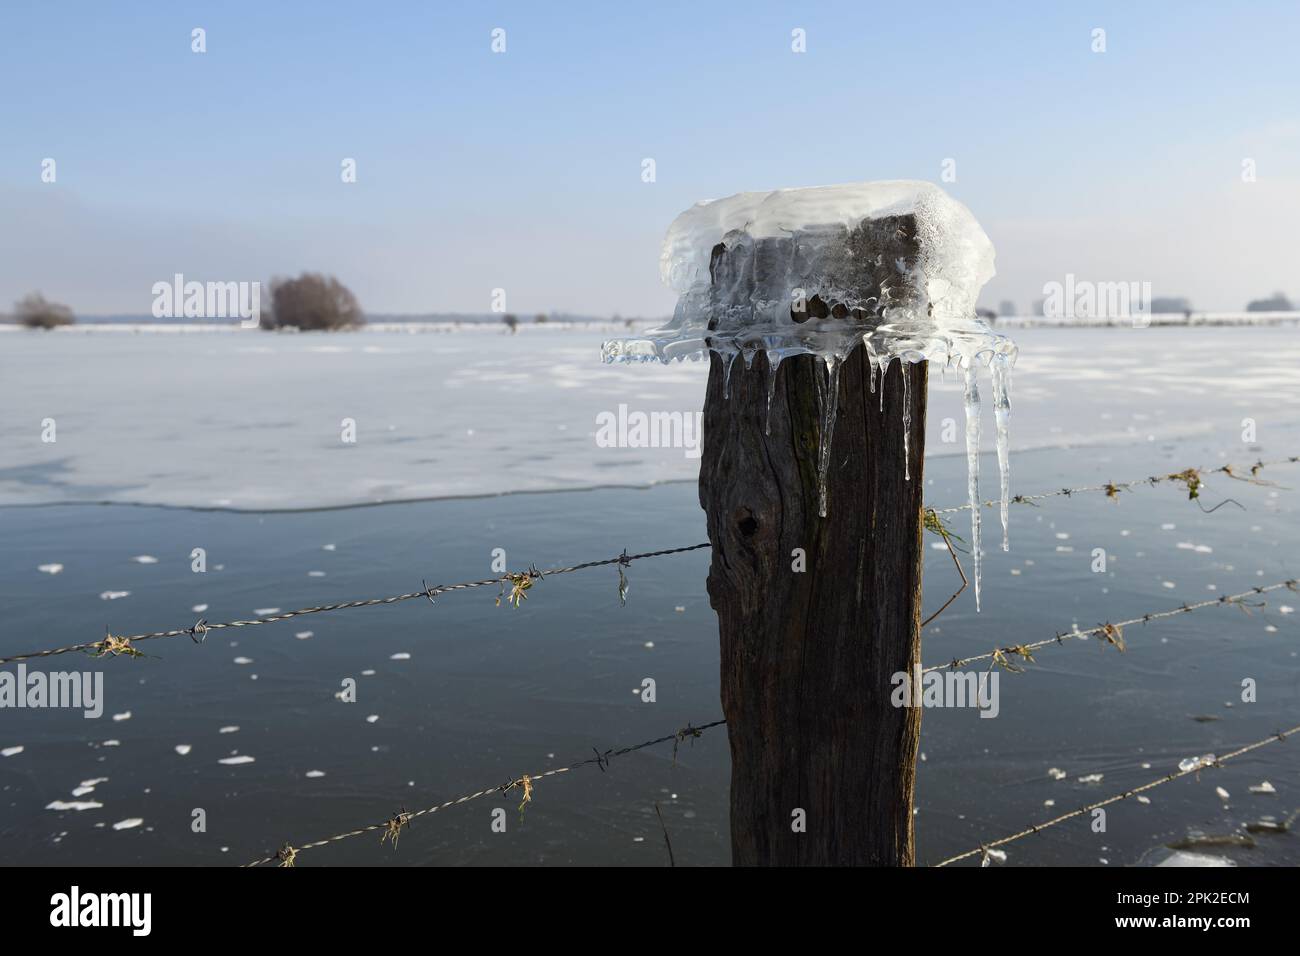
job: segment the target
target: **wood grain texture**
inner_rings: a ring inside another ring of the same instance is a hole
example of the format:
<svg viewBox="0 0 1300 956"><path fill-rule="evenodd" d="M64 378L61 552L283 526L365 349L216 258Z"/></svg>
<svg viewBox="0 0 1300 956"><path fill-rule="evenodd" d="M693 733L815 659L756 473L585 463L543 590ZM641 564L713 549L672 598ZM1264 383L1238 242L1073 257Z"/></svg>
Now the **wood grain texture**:
<svg viewBox="0 0 1300 956"><path fill-rule="evenodd" d="M927 365L893 363L885 376L883 402L869 387L870 367L860 346L842 366L829 472L827 518L818 517L817 451L821 424L817 379L825 376L820 360L806 355L782 361L770 413L770 436L763 433L769 370L762 352L748 371L738 358L730 376L730 398L723 398L723 362L713 354L705 402L700 491L713 553L707 588L720 628L722 700L732 753L731 818L733 862L738 865L911 865L914 861L912 799L921 711L891 706L891 675L919 664L922 551L922 497ZM903 374L910 376L910 481L903 478ZM792 571L793 549L803 549L807 563L804 573ZM806 833L792 832L792 812L806 811Z"/></svg>

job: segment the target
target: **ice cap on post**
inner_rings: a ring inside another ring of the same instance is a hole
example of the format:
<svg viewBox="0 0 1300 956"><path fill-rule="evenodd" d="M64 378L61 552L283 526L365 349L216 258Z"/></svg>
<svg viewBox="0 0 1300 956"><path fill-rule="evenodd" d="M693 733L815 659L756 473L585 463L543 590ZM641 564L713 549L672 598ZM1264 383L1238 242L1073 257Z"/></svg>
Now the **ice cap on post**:
<svg viewBox="0 0 1300 956"><path fill-rule="evenodd" d="M975 317L975 304L981 288L994 274L992 245L968 209L929 182L887 181L745 193L696 205L679 215L667 232L661 256L661 277L680 296L672 322L641 337L605 342L602 358L608 362L680 359L712 350L727 358L763 349L779 359L796 353L843 357L861 342L882 366L895 356L910 360L955 358L963 366L1001 354L1014 355L1014 346Z"/></svg>
<svg viewBox="0 0 1300 956"><path fill-rule="evenodd" d="M980 403L975 371L981 363L990 366L994 394L1004 551L1008 548L1010 374L1018 348L979 319L974 308L983 285L995 275L993 246L969 210L938 187L922 181L887 181L745 193L700 203L680 214L669 228L661 254L661 278L680 295L671 322L635 338L606 341L601 349L603 362L671 361L717 352L722 363L724 397L735 356L743 355L746 368L760 349L767 355L769 406L780 361L794 355L816 355L826 366L828 388L819 452L822 515L826 515L824 489L841 364L860 343L882 381L892 359L913 363L930 359L959 366L964 376L967 458L976 605L980 602L980 527L982 507L978 491ZM904 413L904 462L910 423Z"/></svg>

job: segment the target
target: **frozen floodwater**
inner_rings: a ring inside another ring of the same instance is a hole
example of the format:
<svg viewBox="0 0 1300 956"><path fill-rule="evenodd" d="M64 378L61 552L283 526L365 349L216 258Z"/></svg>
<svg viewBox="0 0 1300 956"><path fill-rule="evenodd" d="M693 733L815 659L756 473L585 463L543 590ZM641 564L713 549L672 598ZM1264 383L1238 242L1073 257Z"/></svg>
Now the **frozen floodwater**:
<svg viewBox="0 0 1300 956"><path fill-rule="evenodd" d="M327 335L278 335L252 330L231 334L0 333L0 505L102 501L245 510L297 509L415 499L619 486L697 479L699 456L679 447L603 447L596 442L597 414L628 411L693 413L701 410L708 367L702 363L626 366L597 364L605 331L525 329L513 336L491 329L435 336L380 332ZM1296 430L1300 393L1300 335L1294 327L1265 328L1019 329L1015 458L1035 449L1160 442L1201 436L1214 448L1243 449L1243 421L1250 419L1262 439ZM932 368L926 440L927 456L965 455L962 374ZM356 421L356 444L340 440L345 418ZM54 419L56 442L42 442L44 420ZM39 564L63 562L54 554Z"/></svg>
<svg viewBox="0 0 1300 956"><path fill-rule="evenodd" d="M489 575L494 548L506 548L509 567L560 564L704 539L697 494L691 484L294 513L244 514L187 509L61 506L99 500L239 509L279 509L697 479L699 461L681 449L598 445L596 415L617 410L694 412L702 403L705 365L600 366L601 330L526 330L515 336L484 330L436 336L373 331L335 336L0 333L0 501L46 507L0 507L0 599L7 621L0 648L14 653L103 635L247 618L251 611L301 607ZM108 667L103 725L66 712L10 712L0 744L0 789L12 862L194 863L252 859L289 832L326 836L402 804L415 808L602 748L655 737L718 712L716 625L703 587L709 558L704 550L633 567L627 607L620 607L614 570L546 579L517 613L476 592L387 609L355 611L191 641L157 642L145 658ZM1293 673L1300 622L1289 600L1245 615L1212 609L1128 632L1127 654L1078 641L1043 650L1033 673L1007 680L998 721L931 710L923 723L924 770L918 779L918 842L923 861L957 852L1074 804L1154 778L1190 756L1224 752L1284 725L1287 695L1268 692L1253 706L1232 706L1221 675ZM1028 492L1292 454L1300 447L1300 348L1293 328L1020 330L1015 490ZM1210 507L1229 495L1243 504L1204 514L1177 486L1010 506L1017 550L982 555L984 614L963 594L922 636L927 664L1294 577L1294 476L1277 468L1278 489L1211 476L1202 495ZM707 737L680 755L635 754L628 772L554 783L554 796L508 848L482 845L480 816L450 813L411 846L411 862L653 862L660 831L648 794L660 798L680 862L726 862L726 739ZM1105 856L1116 866L1189 831L1223 832L1294 797L1300 772L1281 746L1231 769L1175 782L1114 811ZM966 499L964 374L936 368L930 377L925 501L940 508ZM1066 829L1008 848L1008 864L1095 861L1095 849ZM926 550L926 609L937 609L959 583L947 551ZM187 813L217 791L230 834L219 843L190 835ZM648 666L675 698L673 724L631 694ZM1226 851L1241 862L1295 862L1286 838L1259 836L1257 849ZM331 849L329 863L380 863L368 840ZM334 697L342 675L357 675L363 705L355 711ZM356 419L357 445L338 441L343 417ZM112 780L77 798L70 784L106 776ZM207 548L208 572L192 572L191 548ZM56 419L57 442L40 442L43 418ZM1095 547L1108 552L1108 572L1092 573ZM147 821L126 833L111 828L123 818ZM1222 784L1235 798L1227 810L1213 788ZM1264 778L1277 794L1250 792Z"/></svg>
<svg viewBox="0 0 1300 956"><path fill-rule="evenodd" d="M67 709L5 710L0 748L0 799L7 860L16 865L245 863L288 840L314 839L549 768L715 718L719 711L717 623L704 588L711 556L704 550L633 564L626 607L619 604L617 567L544 578L519 610L495 606L495 587L311 618L311 640L296 621L143 644L147 658L98 662L70 654L48 663L104 670L104 718L95 722ZM112 506L0 507L0 655L195 622L243 620L256 608L297 608L491 576L494 549L504 548L510 569L551 566L704 540L695 487L680 483L646 490L621 489L271 514ZM1091 639L1041 648L1027 674L1002 675L999 719L985 721L958 707L925 711L917 792L918 858L931 862L1172 771L1186 758L1225 752L1295 723L1291 685L1300 648L1300 617L1289 592L1272 592L1248 615L1218 607L1126 629L1126 654ZM1295 575L1297 466L1265 470L1277 488L1207 476L1206 507L1230 495L1242 504L1206 514L1177 485L1135 489L1112 501L1098 493L1010 507L1015 551L990 546L984 558L984 611L977 619L969 588L921 636L925 665L1246 590ZM508 841L485 839L489 807L515 808L518 799L449 809L403 836L400 855L365 838L324 847L304 864L665 864L658 800L680 865L728 863L726 735L709 733L672 759L671 746L625 755L605 775L593 768L544 780L524 823ZM1106 835L1067 825L1006 847L1006 864L1132 865L1151 849L1195 833L1230 834L1270 813L1284 821L1300 794L1300 762L1280 743L1110 807ZM1017 455L1018 490L1029 492L1218 462L1230 439L1219 434L1176 440ZM966 464L961 454L927 461L925 499L939 508L965 500ZM1296 864L1294 838L1257 833L1254 846L1207 850L1246 865ZM925 549L925 612L937 610L960 583L947 550ZM1295 448L1294 437L1265 426L1261 445L1240 445L1242 459L1278 457ZM221 831L191 832L193 807L204 806ZM1240 703L1240 675L1258 677L1259 702ZM357 704L336 699L342 677L357 678ZM643 677L657 678L659 704L641 702ZM208 572L192 572L190 548L207 548ZM1107 550L1107 572L1093 573L1093 548ZM66 565L59 576L37 570L53 556ZM106 588L131 592L113 603L98 599ZM146 822L124 833L111 826L127 818ZM1276 793L1250 791L1266 779Z"/></svg>

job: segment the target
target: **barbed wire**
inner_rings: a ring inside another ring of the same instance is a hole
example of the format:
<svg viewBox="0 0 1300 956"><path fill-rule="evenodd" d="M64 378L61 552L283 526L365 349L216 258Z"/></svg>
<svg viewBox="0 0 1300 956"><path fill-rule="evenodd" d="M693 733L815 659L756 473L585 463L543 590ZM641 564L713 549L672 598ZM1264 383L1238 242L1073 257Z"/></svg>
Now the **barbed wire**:
<svg viewBox="0 0 1300 956"><path fill-rule="evenodd" d="M1185 770L1181 769L1137 787L1087 805L994 841L983 843L978 847L945 859L933 865L938 868L978 855L987 860L990 851L996 848L1037 833L1043 830L1109 805L1132 797L1176 779L1197 773L1209 767L1218 767L1230 760L1271 743L1284 740L1300 731L1300 725L1288 730L1277 732L1262 740L1249 744L1209 761L1198 760L1195 765Z"/></svg>
<svg viewBox="0 0 1300 956"><path fill-rule="evenodd" d="M450 592L492 586L500 586L504 597L507 584L511 589L509 600L517 605L534 581L551 576L616 564L622 568L634 561L682 553L711 547L709 542L694 545L628 555L625 551L617 557L587 562L571 566L539 570L532 566L526 571L457 584L426 587L421 590L380 598L365 599L304 608L252 619L213 624L201 619L192 627L124 636L109 635L101 640L0 658L0 664L4 664L80 651L98 651L97 656L139 655L132 645L146 641L188 636L200 644L208 632L229 628L249 627L283 621L307 615L347 609L393 604L424 597L432 602L436 596Z"/></svg>
<svg viewBox="0 0 1300 956"><path fill-rule="evenodd" d="M678 745L685 740L701 736L704 731L727 723L721 719L699 727L688 725L675 733L616 750L596 751L594 756L565 766L514 778L504 784L479 790L416 812L402 810L380 823L371 824L298 846L285 843L281 850L245 865L251 868L278 861L281 866L294 866L298 853L368 833L382 831L381 842L391 839L395 848L401 831L414 819L495 793L505 793L519 787L525 795L519 811L532 800L533 788L537 781L592 765L605 769L610 758L671 741ZM1284 588L1295 590L1298 582L1291 580L1263 586L1256 586L1247 591L1144 615L1113 624L1109 623L1085 630L1077 630L1033 643L999 648L987 653L924 668L922 674L988 659L1014 669L1005 655L1017 655L1032 662L1031 651L1066 639L1102 635L1111 643L1123 647L1122 628L1133 624L1146 623L1213 606L1238 606L1247 598ZM1185 774L1175 773L1156 782L1073 812L1021 833L938 864L942 866L996 846L1126 797ZM1219 758L1226 760L1263 744L1267 740ZM604 561L574 566L571 570L611 563ZM496 578L482 583L499 583L504 579ZM1296 732L1298 727L1282 736Z"/></svg>
<svg viewBox="0 0 1300 956"><path fill-rule="evenodd" d="M1055 491L1029 495L1016 495L1009 498L1011 504L1029 504L1051 498L1091 492L1104 492L1109 498L1116 498L1119 493L1143 486L1154 486L1162 483L1175 482L1183 483L1188 489L1190 499L1198 499L1203 474L1223 474L1236 480L1262 485L1268 483L1258 479L1258 472L1267 467L1300 463L1300 455L1266 461L1260 460L1249 466L1226 465L1211 469L1187 468L1177 472L1123 482L1108 482L1103 484L1065 488ZM970 510L970 504L935 510L936 515L950 514ZM982 502L984 507L1000 506L1000 501L989 500ZM1249 477L1243 476L1242 471L1249 471Z"/></svg>
<svg viewBox="0 0 1300 956"><path fill-rule="evenodd" d="M726 720L721 719L699 727L689 725L673 734L616 750L596 751L594 756L566 766L512 779L505 784L480 790L416 812L401 811L381 823L371 824L298 846L286 843L281 850L245 865L254 867L277 861L283 866L293 866L298 853L364 834L382 831L381 842L392 838L395 847L401 830L413 819L496 793L505 793L517 787L524 791L524 804L531 802L532 789L537 781L591 765L598 765L604 771L610 758L674 740L674 762L676 758L676 745L703 735L703 731L725 724ZM1122 627L1162 619L1212 606L1239 606L1245 599L1283 588L1297 589L1297 581L1289 580L1214 599L1147 614L1114 624L1105 624L1086 630L1077 630L1033 643L1000 648L988 653L924 668L922 674L988 659L1017 670L1005 655L1017 655L1032 662L1031 651L1055 643L1063 643L1066 638L1084 638L1095 634L1105 636L1108 642L1123 647ZM1039 829L1122 798L1122 795L1063 816L1047 824L1039 825ZM1183 774L1174 774L1153 784L1127 792L1129 796ZM1263 744L1257 744L1220 758L1226 760ZM945 865L981 851L977 850L938 864ZM1037 831L1032 828L1001 843ZM986 849L1000 844L987 844ZM1294 733L1299 727L1283 735Z"/></svg>
<svg viewBox="0 0 1300 956"><path fill-rule="evenodd" d="M381 823L371 824L297 846L286 843L274 853L244 865L246 869L278 861L280 866L294 866L299 853L365 834L384 830L380 843L391 838L396 849L398 835L403 827L409 826L411 820L496 793L504 794L518 787L523 794L520 813L526 804L532 802L533 788L537 781L591 766L597 766L603 773L609 765L611 759L670 741L674 741L674 764L676 760L677 746L683 742L701 737L705 731L726 724L725 718L698 726L689 724L671 734L633 745L602 752L593 748L595 755L559 768L554 768L535 774L525 774L497 786L486 788L415 812L400 811Z"/></svg>
<svg viewBox="0 0 1300 956"><path fill-rule="evenodd" d="M1059 633L1055 637L1031 643L999 647L989 652L965 658L954 659L950 663L929 666L922 669L923 674L945 669L955 669L977 661L988 660L1013 670L1019 669L1010 660L1011 654L1033 663L1032 652L1052 644L1063 644L1067 639L1097 636L1121 650L1125 649L1123 628L1129 626L1166 618L1212 606L1246 606L1241 603L1248 598L1284 588L1296 591L1298 584L1294 579L1263 586L1257 586L1241 593L1198 602L1113 623L1107 622L1092 628Z"/></svg>
<svg viewBox="0 0 1300 956"><path fill-rule="evenodd" d="M618 564L620 601L627 590L623 570L633 561L688 552L711 547L709 541L694 545L613 557L542 571L531 565L526 571L455 584L432 587L396 595L315 606L251 619L211 624L202 619L190 627L124 636L107 635L101 640L0 658L0 665L82 651L95 651L97 656L141 655L133 644L185 635L200 644L210 631L275 623L307 615L347 609L393 604L424 597L432 603L441 594L496 585L501 589L497 603L503 598L518 608L535 582L549 576ZM250 868L278 861L281 866L294 866L299 853L357 836L382 830L381 843L391 839L396 848L401 831L415 819L495 793L506 793L518 787L523 795L520 811L531 801L535 782L596 764L603 772L611 758L674 740L675 746L727 722L723 718L699 727L688 725L675 733L623 748L609 750L566 766L515 778L501 785L484 789L411 813L403 809L381 823L371 824L298 846L286 843L275 853L246 864ZM1296 589L1297 581L1289 580L1243 592L1080 631L1076 630L1034 643L997 648L990 652L923 669L922 674L988 659L1009 667L1008 654L1019 655L1028 661L1033 650L1074 637L1100 636L1123 649L1122 628L1216 605L1238 604L1247 598L1283 588ZM1190 470L1121 483L1077 487L1033 495L1016 495L1012 503L1031 503L1048 498L1100 491L1112 498L1135 487L1170 482L1184 482L1192 499L1197 498L1201 483L1201 470ZM942 861L935 866L946 866L1013 841L1202 769L1198 767L1169 775ZM1230 464L1211 471L1236 479L1265 485L1256 476L1265 467L1300 462L1300 455L1251 465L1249 478L1238 474ZM1300 725L1215 759L1211 767L1300 731ZM935 516L970 509L970 504L944 509L926 509ZM989 500L982 505L990 507L998 503Z"/></svg>
<svg viewBox="0 0 1300 956"><path fill-rule="evenodd" d="M307 615L356 608L393 604L424 597L431 601L440 594L496 585L503 589L497 603L504 598L517 608L534 582L548 576L615 564L620 566L619 594L622 601L626 593L626 581L621 571L633 561L687 552L712 547L708 541L694 545L629 555L624 551L620 556L542 571L531 565L526 571L473 581L435 587L379 598L364 599L309 607L246 620L214 623L201 619L189 627L122 636L109 633L103 639L21 654L0 657L0 665L76 652L95 652L95 656L141 656L133 645L140 642L186 636L200 644L211 631L269 624ZM1072 488L1032 495L1017 495L1010 500L1014 503L1031 503L1044 499L1102 490L1109 498L1134 487L1177 481L1187 485L1190 498L1197 498L1201 486L1200 469L1188 468L1180 472L1120 483ZM1263 468L1281 464L1300 463L1300 455L1282 459L1259 461L1247 468L1251 477L1243 477L1236 466L1226 465L1212 470L1238 480L1264 485L1256 476ZM927 518L968 510L970 505L940 509L926 509ZM986 501L985 506L993 506L998 502ZM508 598L505 592L507 584L511 589Z"/></svg>

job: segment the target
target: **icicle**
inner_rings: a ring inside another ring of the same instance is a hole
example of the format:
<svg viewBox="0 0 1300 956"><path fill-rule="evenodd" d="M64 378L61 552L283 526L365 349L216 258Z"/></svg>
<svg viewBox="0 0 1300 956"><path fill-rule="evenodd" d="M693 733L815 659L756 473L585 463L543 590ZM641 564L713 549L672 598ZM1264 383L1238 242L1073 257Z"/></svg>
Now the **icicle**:
<svg viewBox="0 0 1300 956"><path fill-rule="evenodd" d="M911 421L910 398L910 365L900 359L900 372L902 376L903 388L903 444L905 479L910 482L909 441Z"/></svg>
<svg viewBox="0 0 1300 956"><path fill-rule="evenodd" d="M1008 518L1010 491L1009 436L1009 418L1010 364L1005 354L997 354L990 364L994 394L994 407L996 423L996 445L1000 476L1000 506L1003 535L1002 549L1009 551Z"/></svg>
<svg viewBox="0 0 1300 956"><path fill-rule="evenodd" d="M973 558L975 598L977 613L980 609L981 573L980 537L981 519L981 506L978 489L980 428L980 402L973 359L968 359L965 369L965 393L966 439L968 466L968 497L971 514L971 528L972 532L971 551Z"/></svg>
<svg viewBox="0 0 1300 956"><path fill-rule="evenodd" d="M876 390L877 367L875 361L868 360L868 362L870 373L870 391L873 395Z"/></svg>
<svg viewBox="0 0 1300 956"><path fill-rule="evenodd" d="M879 388L880 400L880 411L883 412L883 407L885 386L885 382L890 359L888 355L886 354L881 356L880 361L880 384Z"/></svg>
<svg viewBox="0 0 1300 956"><path fill-rule="evenodd" d="M735 351L729 351L721 355L724 367L723 395L724 399L729 399L729 383L732 366L736 356Z"/></svg>
<svg viewBox="0 0 1300 956"><path fill-rule="evenodd" d="M827 371L827 393L822 403L823 420L821 429L818 470L819 516L824 518L827 514L827 479L831 455L832 436L837 412L838 387L840 368L837 357L833 355L823 356Z"/></svg>
<svg viewBox="0 0 1300 956"><path fill-rule="evenodd" d="M744 364L745 370L750 370L757 350L752 348L747 348L742 350Z"/></svg>
<svg viewBox="0 0 1300 956"><path fill-rule="evenodd" d="M765 435L770 436L770 422L771 406L776 388L777 374L781 358L780 353L769 349L766 353L768 360L768 375L765 418Z"/></svg>

